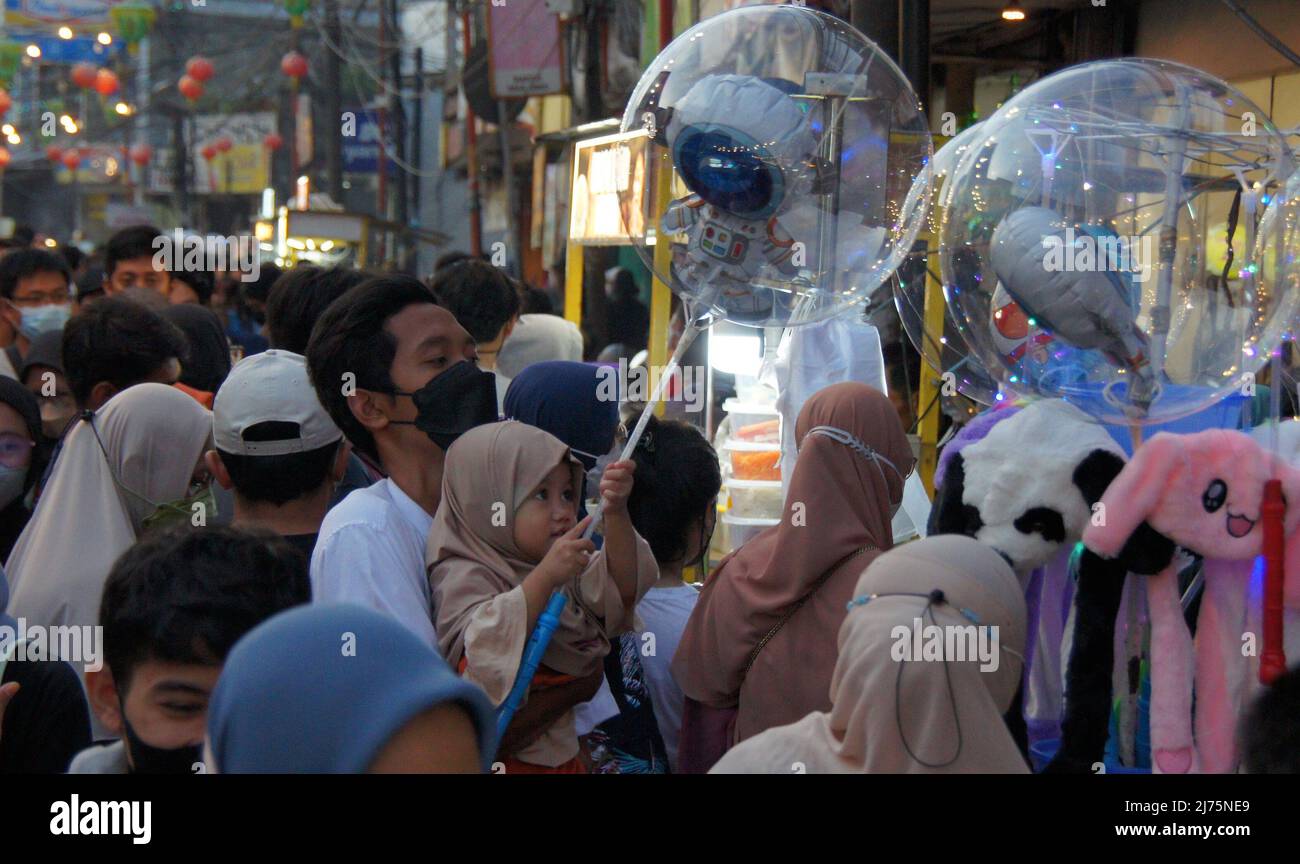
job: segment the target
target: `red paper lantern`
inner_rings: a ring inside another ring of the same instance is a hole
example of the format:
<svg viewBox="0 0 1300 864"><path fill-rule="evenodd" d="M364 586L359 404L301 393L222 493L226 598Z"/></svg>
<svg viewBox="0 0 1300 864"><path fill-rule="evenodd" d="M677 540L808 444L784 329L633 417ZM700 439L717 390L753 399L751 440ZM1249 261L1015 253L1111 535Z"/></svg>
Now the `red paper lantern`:
<svg viewBox="0 0 1300 864"><path fill-rule="evenodd" d="M219 153L225 153L230 151L233 146L232 140L228 137L222 137L217 140L214 145Z"/></svg>
<svg viewBox="0 0 1300 864"><path fill-rule="evenodd" d="M11 159L11 155L7 148L0 147L0 170L6 167L9 163Z"/></svg>
<svg viewBox="0 0 1300 864"><path fill-rule="evenodd" d="M71 72L71 79L76 86L84 88L90 88L96 84L98 71L95 66L89 63L82 62L74 65Z"/></svg>
<svg viewBox="0 0 1300 864"><path fill-rule="evenodd" d="M218 151L214 145L209 144L202 149L201 153L204 159L210 162L216 157Z"/></svg>
<svg viewBox="0 0 1300 864"><path fill-rule="evenodd" d="M107 97L118 91L119 87L119 80L115 73L108 69L101 68L97 71L95 80L93 85L95 90L102 96Z"/></svg>
<svg viewBox="0 0 1300 864"><path fill-rule="evenodd" d="M62 161L65 167L74 172L79 165L81 160L79 152L75 149L69 149L62 154Z"/></svg>
<svg viewBox="0 0 1300 864"><path fill-rule="evenodd" d="M211 79L214 74L214 67L210 60L201 56L195 56L188 60L186 66L185 71L188 76L200 82L205 82Z"/></svg>
<svg viewBox="0 0 1300 864"><path fill-rule="evenodd" d="M283 56L281 62L280 67L283 74L292 78L299 79L306 76L308 72L308 63L306 57L297 51L290 51Z"/></svg>
<svg viewBox="0 0 1300 864"><path fill-rule="evenodd" d="M130 160L137 165L142 167L148 164L151 159L151 148L147 145L141 144L130 147L129 156Z"/></svg>
<svg viewBox="0 0 1300 864"><path fill-rule="evenodd" d="M5 89L0 89L0 117L4 116L12 106L12 99Z"/></svg>
<svg viewBox="0 0 1300 864"><path fill-rule="evenodd" d="M198 100L203 95L204 89L203 84L189 75L185 75L180 78L177 86L179 91L184 98L191 102Z"/></svg>
<svg viewBox="0 0 1300 864"><path fill-rule="evenodd" d="M46 148L45 153L47 159L51 162L60 162L64 154L64 149L57 145L51 145Z"/></svg>
<svg viewBox="0 0 1300 864"><path fill-rule="evenodd" d="M284 142L282 136L276 133L268 133L264 139L264 146L271 151L277 151L282 147Z"/></svg>

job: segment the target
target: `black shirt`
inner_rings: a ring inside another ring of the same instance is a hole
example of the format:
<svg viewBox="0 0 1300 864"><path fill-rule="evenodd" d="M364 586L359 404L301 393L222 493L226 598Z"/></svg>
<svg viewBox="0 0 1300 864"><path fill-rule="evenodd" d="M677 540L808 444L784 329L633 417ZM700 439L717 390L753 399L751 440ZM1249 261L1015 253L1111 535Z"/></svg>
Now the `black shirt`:
<svg viewBox="0 0 1300 864"><path fill-rule="evenodd" d="M17 682L22 686L7 707L0 730L0 774L25 773L64 773L75 755L92 744L89 710L77 671L68 663L60 661L19 661L11 658L5 668L2 683Z"/></svg>
<svg viewBox="0 0 1300 864"><path fill-rule="evenodd" d="M301 552L309 566L311 558L318 537L318 533L311 534L289 535L282 535L283 539L296 549Z"/></svg>

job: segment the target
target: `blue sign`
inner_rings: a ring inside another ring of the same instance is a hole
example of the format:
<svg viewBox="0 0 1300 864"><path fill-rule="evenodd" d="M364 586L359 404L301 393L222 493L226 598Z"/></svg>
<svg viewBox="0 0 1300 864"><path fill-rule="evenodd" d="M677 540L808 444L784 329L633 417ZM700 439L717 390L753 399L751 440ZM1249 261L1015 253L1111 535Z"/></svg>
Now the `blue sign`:
<svg viewBox="0 0 1300 864"><path fill-rule="evenodd" d="M342 138L342 158L344 171L350 173L377 173L380 159L381 139L381 125L377 111L364 109L349 109L355 117L355 127L353 135L344 134ZM384 154L395 153L390 136L383 136ZM394 173L395 167L390 158L386 160L388 173ZM345 125L344 133L350 130Z"/></svg>

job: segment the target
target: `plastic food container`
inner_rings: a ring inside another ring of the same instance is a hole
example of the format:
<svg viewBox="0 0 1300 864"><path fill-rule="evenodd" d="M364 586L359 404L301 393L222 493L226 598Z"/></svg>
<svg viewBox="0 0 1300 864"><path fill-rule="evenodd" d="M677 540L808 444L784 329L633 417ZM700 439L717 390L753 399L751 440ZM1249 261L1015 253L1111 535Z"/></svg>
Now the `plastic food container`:
<svg viewBox="0 0 1300 864"><path fill-rule="evenodd" d="M722 515L720 519L728 533L728 544L733 551L767 528L779 524L780 519L747 518L733 515L729 512Z"/></svg>
<svg viewBox="0 0 1300 864"><path fill-rule="evenodd" d="M779 446L774 443L749 443L732 438L722 446L730 461L733 477L742 480L781 480L779 464L780 454Z"/></svg>
<svg viewBox="0 0 1300 864"><path fill-rule="evenodd" d="M779 443L779 414L774 406L755 403L746 403L734 398L725 400L722 407L731 419L732 434L739 439L744 441Z"/></svg>
<svg viewBox="0 0 1300 864"><path fill-rule="evenodd" d="M784 501L781 481L747 480L729 478L725 481L730 499L730 512L736 516L748 518L773 519L781 519Z"/></svg>

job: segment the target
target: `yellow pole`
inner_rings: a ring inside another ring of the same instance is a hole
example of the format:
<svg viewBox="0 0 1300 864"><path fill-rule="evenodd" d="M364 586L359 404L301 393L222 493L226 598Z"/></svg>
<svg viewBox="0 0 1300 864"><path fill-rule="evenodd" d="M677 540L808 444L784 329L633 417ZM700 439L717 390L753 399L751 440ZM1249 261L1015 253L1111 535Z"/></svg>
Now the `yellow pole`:
<svg viewBox="0 0 1300 864"><path fill-rule="evenodd" d="M565 318L581 328L584 272L583 246L569 241L567 245L564 309Z"/></svg>
<svg viewBox="0 0 1300 864"><path fill-rule="evenodd" d="M919 464L920 476L927 492L934 498L934 476L937 465L937 446L942 408L938 399L942 382L937 371L942 369L941 342L944 332L945 302L940 282L932 274L934 268L927 266L923 323L925 335L922 341L923 357L918 405L918 411L929 411L918 425L921 442ZM935 240L934 235L925 235L927 252Z"/></svg>
<svg viewBox="0 0 1300 864"><path fill-rule="evenodd" d="M663 157L656 172L654 219L653 223L656 227L656 241L654 249L654 271L652 285L648 350L649 354L649 367L652 372L662 369L668 361L668 337L671 309L671 290L658 274L670 273L672 253L671 236L659 229L663 215L671 201L673 172L670 161ZM655 407L656 415L663 416L664 404L661 400Z"/></svg>

